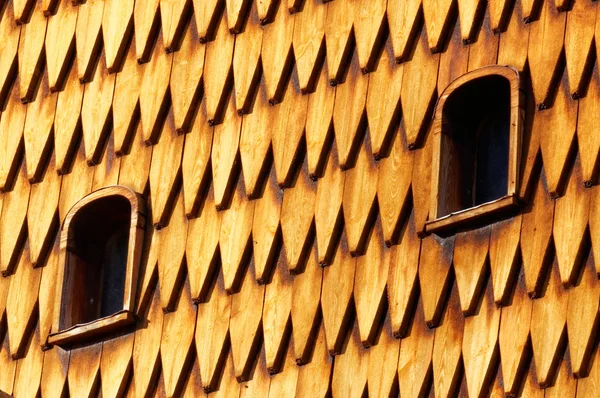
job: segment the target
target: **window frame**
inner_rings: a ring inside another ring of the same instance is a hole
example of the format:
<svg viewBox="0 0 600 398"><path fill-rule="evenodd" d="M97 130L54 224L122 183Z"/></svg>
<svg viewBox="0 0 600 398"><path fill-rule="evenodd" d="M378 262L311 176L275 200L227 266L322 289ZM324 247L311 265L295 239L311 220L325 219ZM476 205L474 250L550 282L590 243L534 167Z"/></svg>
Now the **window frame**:
<svg viewBox="0 0 600 398"><path fill-rule="evenodd" d="M69 211L64 221L60 234L59 265L56 287L56 294L57 300L54 307L52 330L48 337L48 345L66 345L76 342L87 340L100 335L105 334L135 322L134 309L137 290L139 269L145 232L146 220L146 214L145 203L141 195L124 186L115 185L102 188L89 194L77 202ZM76 237L72 236L71 224L76 214L87 205L95 201L114 196L120 196L125 198L129 201L131 209L124 288L123 309L113 314L85 323L77 324L63 329L63 314L67 307L66 300L70 299L66 278L67 268L68 250L73 247Z"/></svg>
<svg viewBox="0 0 600 398"><path fill-rule="evenodd" d="M519 182L520 155L525 112L525 102L519 73L514 67L495 65L480 68L462 75L447 86L439 99L435 109L432 127L433 137L433 150L430 201L429 218L425 225L425 232L430 233L448 232L466 226L484 222L492 216L508 212L519 207L517 189ZM446 182L440 181L442 173L440 171L442 161L443 112L447 100L454 92L465 84L488 76L500 76L508 80L510 91L510 118L507 192L504 196L492 201L450 213L439 217L440 201L443 196L443 189Z"/></svg>

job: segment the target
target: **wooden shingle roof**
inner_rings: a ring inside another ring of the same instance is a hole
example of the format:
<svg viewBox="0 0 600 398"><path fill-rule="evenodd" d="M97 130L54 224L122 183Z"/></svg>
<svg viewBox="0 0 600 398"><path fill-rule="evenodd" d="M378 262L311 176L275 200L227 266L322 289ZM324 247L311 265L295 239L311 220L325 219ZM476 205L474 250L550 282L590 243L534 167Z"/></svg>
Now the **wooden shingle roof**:
<svg viewBox="0 0 600 398"><path fill-rule="evenodd" d="M360 396L367 390L369 396L496 396L503 395L581 397L600 396L600 365L597 336L600 289L600 198L598 157L600 146L600 76L597 59L597 3L590 0L422 0L113 0L7 0L0 2L0 304L0 392L19 397L59 397L65 388L71 397L164 396ZM452 80L469 71L491 64L508 65L521 71L530 94L522 155L519 195L525 204L516 217L444 238L423 233L429 207L432 150L429 129L437 97ZM91 191L119 183L145 195L151 212L136 308L140 318L134 331L70 350L45 346L54 311L60 225L71 206Z"/></svg>

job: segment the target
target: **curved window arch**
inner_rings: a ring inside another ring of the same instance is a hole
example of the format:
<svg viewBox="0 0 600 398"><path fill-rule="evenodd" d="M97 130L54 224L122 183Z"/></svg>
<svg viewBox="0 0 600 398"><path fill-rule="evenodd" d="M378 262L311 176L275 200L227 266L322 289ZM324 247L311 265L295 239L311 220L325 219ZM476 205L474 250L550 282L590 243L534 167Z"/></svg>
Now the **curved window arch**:
<svg viewBox="0 0 600 398"><path fill-rule="evenodd" d="M468 73L458 78L445 89L437 104L433 124L433 151L430 220L425 227L429 233L477 222L484 222L486 217L514 208L518 205L516 195L523 114L523 102L519 74L515 69L504 66L489 66Z"/></svg>
<svg viewBox="0 0 600 398"><path fill-rule="evenodd" d="M145 210L144 203L140 196L125 186L110 186L91 193L75 204L68 213L63 224L60 239L60 264L57 287L58 304L55 309L52 332L48 340L48 344L65 344L88 339L134 322L133 308L136 295L137 279L143 241L145 224Z"/></svg>

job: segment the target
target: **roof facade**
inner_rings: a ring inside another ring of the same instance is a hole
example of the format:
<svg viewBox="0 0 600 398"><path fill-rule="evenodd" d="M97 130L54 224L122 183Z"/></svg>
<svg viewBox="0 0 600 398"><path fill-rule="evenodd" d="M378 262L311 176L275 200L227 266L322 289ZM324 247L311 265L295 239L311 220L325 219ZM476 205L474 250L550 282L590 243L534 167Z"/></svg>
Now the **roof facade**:
<svg viewBox="0 0 600 398"><path fill-rule="evenodd" d="M592 1L474 0L256 0L3 0L0 29L0 395L56 397L238 396L403 396L534 396L600 397L600 365L597 336L600 293L600 193L598 185L600 138L600 76L597 60L597 3ZM527 94L517 193L522 206L514 217L444 237L424 233L430 207L432 152L431 120L437 99L452 80L487 65L507 65L521 72ZM91 192L119 183L144 196L149 211L135 306L136 327L102 340L68 349L47 345L55 311L61 225L72 206Z"/></svg>

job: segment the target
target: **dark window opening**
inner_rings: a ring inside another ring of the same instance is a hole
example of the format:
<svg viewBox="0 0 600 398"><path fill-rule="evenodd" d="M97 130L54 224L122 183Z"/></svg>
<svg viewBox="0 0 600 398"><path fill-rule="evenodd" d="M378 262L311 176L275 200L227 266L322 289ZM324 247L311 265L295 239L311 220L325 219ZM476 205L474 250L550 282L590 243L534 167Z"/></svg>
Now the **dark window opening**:
<svg viewBox="0 0 600 398"><path fill-rule="evenodd" d="M510 82L500 75L490 75L467 82L450 94L443 108L440 177L440 196L438 204L438 217L486 203L507 195L508 177L511 101Z"/></svg>
<svg viewBox="0 0 600 398"><path fill-rule="evenodd" d="M66 274L66 300L62 320L62 329L89 322L112 315L123 310L131 212L131 205L128 199L122 196L115 195L98 199L83 206L75 215L69 227Z"/></svg>

